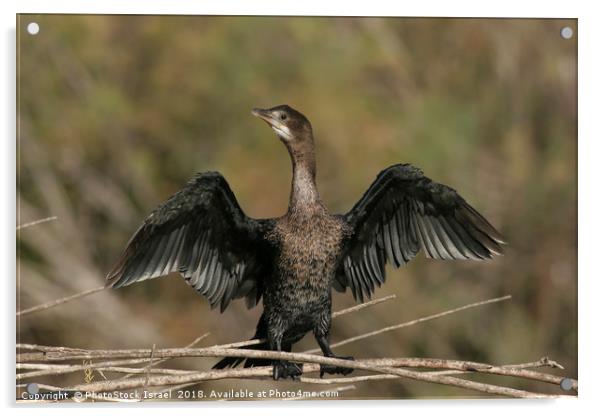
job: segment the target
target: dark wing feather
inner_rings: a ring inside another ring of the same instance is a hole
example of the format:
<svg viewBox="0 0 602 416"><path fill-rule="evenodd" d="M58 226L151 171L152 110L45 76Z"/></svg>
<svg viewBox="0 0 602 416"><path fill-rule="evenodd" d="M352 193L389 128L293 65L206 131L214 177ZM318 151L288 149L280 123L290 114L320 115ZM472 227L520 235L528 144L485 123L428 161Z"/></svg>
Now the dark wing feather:
<svg viewBox="0 0 602 416"><path fill-rule="evenodd" d="M372 185L353 209L342 217L352 230L343 247L343 260L334 283L335 290L343 291L349 286L355 298L362 301L373 293L374 289L385 281L385 260L397 267L405 264L416 256L421 248L428 257L438 259L487 259L502 253L503 238L488 221L472 207L452 188L435 182L424 176L421 170L409 164L391 166L380 173Z"/></svg>
<svg viewBox="0 0 602 416"><path fill-rule="evenodd" d="M226 181L218 172L199 173L181 190L152 212L132 237L117 264L107 277L109 285L115 288L178 271L184 277L188 284L208 299L212 307L220 306L223 311L232 299L246 296L249 307L253 306L260 300L263 290L262 277L270 272L265 268L270 267L270 246L263 238L273 225L273 220L257 220L249 218L243 213Z"/></svg>

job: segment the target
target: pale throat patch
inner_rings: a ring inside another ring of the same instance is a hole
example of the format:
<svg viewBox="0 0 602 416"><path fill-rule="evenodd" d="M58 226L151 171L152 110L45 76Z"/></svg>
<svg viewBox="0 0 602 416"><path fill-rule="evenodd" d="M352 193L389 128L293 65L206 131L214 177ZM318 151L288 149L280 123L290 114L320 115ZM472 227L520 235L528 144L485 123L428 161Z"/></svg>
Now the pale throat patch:
<svg viewBox="0 0 602 416"><path fill-rule="evenodd" d="M292 134L287 126L283 125L271 125L272 129L275 131L278 136L285 140L291 140L292 138Z"/></svg>

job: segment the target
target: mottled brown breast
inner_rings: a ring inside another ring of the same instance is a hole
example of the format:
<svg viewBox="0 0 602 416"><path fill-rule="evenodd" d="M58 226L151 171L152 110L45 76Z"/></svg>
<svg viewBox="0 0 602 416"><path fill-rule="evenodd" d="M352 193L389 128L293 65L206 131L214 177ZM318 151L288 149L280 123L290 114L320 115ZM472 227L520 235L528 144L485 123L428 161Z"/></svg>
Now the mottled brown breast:
<svg viewBox="0 0 602 416"><path fill-rule="evenodd" d="M305 281L313 286L331 286L340 252L342 239L345 232L345 224L339 219L330 215L326 211L317 213L285 216L278 220L274 232L280 246L280 253L277 265L278 275L286 280Z"/></svg>

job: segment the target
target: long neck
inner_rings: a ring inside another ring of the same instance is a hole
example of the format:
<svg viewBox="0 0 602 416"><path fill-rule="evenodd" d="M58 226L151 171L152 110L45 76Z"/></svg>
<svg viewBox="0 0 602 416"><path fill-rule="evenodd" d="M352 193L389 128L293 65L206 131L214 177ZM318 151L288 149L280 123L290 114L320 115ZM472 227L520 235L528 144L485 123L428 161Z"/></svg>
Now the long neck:
<svg viewBox="0 0 602 416"><path fill-rule="evenodd" d="M289 215L294 214L312 213L318 209L322 209L323 205L320 199L316 185L316 169L315 154L312 145L304 149L289 149L292 161L293 169L293 175L289 205Z"/></svg>

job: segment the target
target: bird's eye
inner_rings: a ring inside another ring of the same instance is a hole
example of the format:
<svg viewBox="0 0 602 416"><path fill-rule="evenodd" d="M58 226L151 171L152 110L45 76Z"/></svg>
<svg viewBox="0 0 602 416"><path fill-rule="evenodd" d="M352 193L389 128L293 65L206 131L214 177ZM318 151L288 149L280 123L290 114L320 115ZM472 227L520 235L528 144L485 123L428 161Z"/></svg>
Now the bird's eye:
<svg viewBox="0 0 602 416"><path fill-rule="evenodd" d="M285 113L281 113L280 115L280 119L282 120L286 120L287 119L287 115Z"/></svg>

